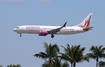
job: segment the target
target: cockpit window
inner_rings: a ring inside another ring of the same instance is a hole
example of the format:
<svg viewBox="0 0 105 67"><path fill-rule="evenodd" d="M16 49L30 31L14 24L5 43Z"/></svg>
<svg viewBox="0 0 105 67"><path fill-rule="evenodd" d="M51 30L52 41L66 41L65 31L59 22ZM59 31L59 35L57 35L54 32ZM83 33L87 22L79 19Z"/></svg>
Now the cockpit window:
<svg viewBox="0 0 105 67"><path fill-rule="evenodd" d="M18 29L20 27L15 27Z"/></svg>

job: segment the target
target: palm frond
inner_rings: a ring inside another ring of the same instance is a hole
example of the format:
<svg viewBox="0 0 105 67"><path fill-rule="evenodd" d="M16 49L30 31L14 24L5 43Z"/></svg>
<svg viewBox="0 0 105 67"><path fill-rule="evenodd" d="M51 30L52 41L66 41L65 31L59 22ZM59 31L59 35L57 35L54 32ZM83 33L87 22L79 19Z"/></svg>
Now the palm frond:
<svg viewBox="0 0 105 67"><path fill-rule="evenodd" d="M47 58L49 56L43 52L38 53L40 54L36 54L33 56L37 57L41 58L39 57L43 58Z"/></svg>
<svg viewBox="0 0 105 67"><path fill-rule="evenodd" d="M99 63L99 67L105 67L105 61L100 61Z"/></svg>

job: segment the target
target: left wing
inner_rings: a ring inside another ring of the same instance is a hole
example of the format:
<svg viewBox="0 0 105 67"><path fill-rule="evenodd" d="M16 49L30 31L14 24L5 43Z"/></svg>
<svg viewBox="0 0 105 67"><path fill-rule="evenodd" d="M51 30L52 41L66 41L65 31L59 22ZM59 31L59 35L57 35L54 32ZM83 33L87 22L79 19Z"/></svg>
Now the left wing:
<svg viewBox="0 0 105 67"><path fill-rule="evenodd" d="M58 28L54 29L48 31L49 34L55 34L61 30L61 29L65 27L67 22L65 22L64 25Z"/></svg>

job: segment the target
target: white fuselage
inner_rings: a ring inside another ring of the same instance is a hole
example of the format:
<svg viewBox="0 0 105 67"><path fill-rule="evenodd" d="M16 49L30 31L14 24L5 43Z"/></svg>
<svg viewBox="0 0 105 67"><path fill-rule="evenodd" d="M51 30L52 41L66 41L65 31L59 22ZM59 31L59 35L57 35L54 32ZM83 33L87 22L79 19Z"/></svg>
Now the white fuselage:
<svg viewBox="0 0 105 67"><path fill-rule="evenodd" d="M13 29L13 31L14 31L20 34L40 34L40 31L43 30L47 30L47 31L61 27L59 26L46 26L32 25L22 25L24 26L19 26ZM76 26L67 26L63 28L58 32L55 34L60 34L65 35L74 34L86 32L83 30L83 28Z"/></svg>
<svg viewBox="0 0 105 67"><path fill-rule="evenodd" d="M80 24L73 26L66 26L67 22L66 22L61 26L49 26L35 25L25 25L19 26L13 29L13 31L17 32L19 35L20 33L20 38L22 35L21 34L38 34L40 36L45 36L49 34L51 34L51 38L53 38L55 34L60 35L68 35L82 33L87 31L92 30L93 27L88 27L90 26L90 22L92 14L93 13L89 13L89 14Z"/></svg>

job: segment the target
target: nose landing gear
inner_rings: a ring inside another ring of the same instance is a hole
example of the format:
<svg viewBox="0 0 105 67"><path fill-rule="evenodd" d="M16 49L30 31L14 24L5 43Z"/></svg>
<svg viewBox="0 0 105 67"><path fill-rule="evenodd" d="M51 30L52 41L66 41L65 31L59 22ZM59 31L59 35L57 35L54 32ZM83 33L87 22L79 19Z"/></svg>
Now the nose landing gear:
<svg viewBox="0 0 105 67"><path fill-rule="evenodd" d="M20 37L22 37L22 34L20 32Z"/></svg>

